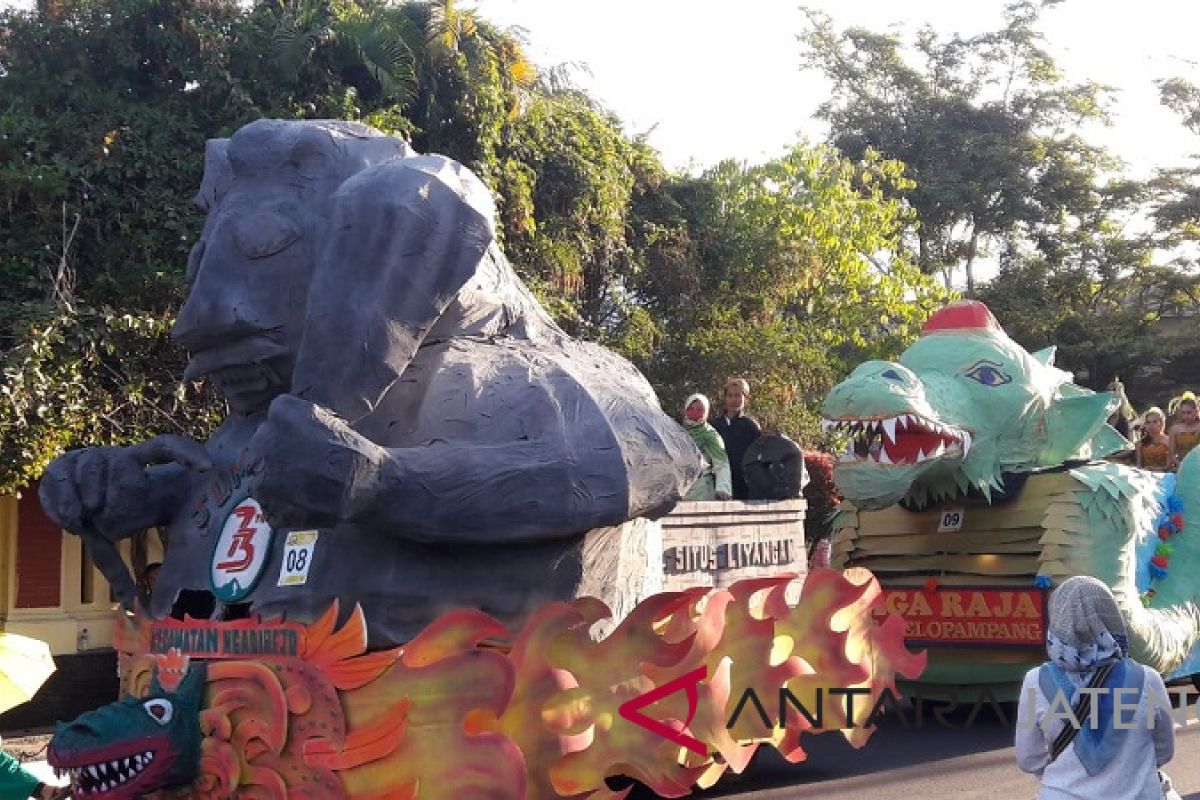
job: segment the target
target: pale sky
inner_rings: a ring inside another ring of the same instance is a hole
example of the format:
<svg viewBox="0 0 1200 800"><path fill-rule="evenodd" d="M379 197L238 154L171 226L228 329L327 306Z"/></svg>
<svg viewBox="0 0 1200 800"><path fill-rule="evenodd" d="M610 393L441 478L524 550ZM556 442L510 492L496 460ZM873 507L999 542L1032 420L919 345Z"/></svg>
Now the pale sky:
<svg viewBox="0 0 1200 800"><path fill-rule="evenodd" d="M574 61L587 65L592 75L580 74L579 83L623 119L629 135L651 131L649 139L670 167L699 169L731 157L756 163L779 155L801 135L820 141L826 131L812 115L829 90L820 75L800 72L797 34L803 26L799 0L554 0L460 0L497 24L525 28L530 56L540 67ZM1200 149L1200 138L1186 131L1158 101L1154 80L1181 75L1200 84L1200 4L1194 0L1068 0L1043 14L1042 26L1048 46L1069 78L1095 80L1119 88L1113 128L1089 133L1129 163L1134 177L1145 177L1157 166L1175 166ZM806 4L830 15L839 29L853 24L881 31L898 25L912 31L929 22L942 33L969 35L999 28L1004 0L811 0ZM33 0L0 0L0 7L30 7Z"/></svg>
<svg viewBox="0 0 1200 800"><path fill-rule="evenodd" d="M518 25L526 30L531 58L541 67L569 61L587 63L593 76L579 82L622 118L630 135L653 129L649 139L671 167L705 167L729 157L755 162L779 155L800 133L821 140L825 131L812 115L828 90L820 75L800 72L797 36L803 25L798 0L604 0L474 0L483 16L504 26ZM1177 165L1191 152L1200 151L1200 139L1183 129L1172 113L1159 106L1154 79L1182 75L1200 83L1200 4L1190 0L1140 0L1136 3L1107 0L1069 0L1044 14L1041 26L1050 49L1069 78L1095 80L1120 88L1114 127L1093 137L1130 163L1133 174L1144 177L1154 166ZM855 24L880 31L898 23L913 31L928 22L943 33L973 34L999 28L1004 0L813 0L808 4L829 14L839 28Z"/></svg>

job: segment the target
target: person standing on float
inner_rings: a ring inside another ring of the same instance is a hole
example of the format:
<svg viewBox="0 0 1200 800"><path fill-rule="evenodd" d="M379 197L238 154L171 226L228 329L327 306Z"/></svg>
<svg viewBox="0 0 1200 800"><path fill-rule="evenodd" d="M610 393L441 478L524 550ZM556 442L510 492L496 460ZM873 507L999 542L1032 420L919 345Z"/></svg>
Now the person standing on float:
<svg viewBox="0 0 1200 800"><path fill-rule="evenodd" d="M739 500L745 500L749 498L748 488L744 478L742 462L748 447L761 435L761 428L757 422L744 414L750 395L749 383L743 378L731 378L726 381L723 400L724 414L713 419L712 424L723 440L731 467L733 498Z"/></svg>
<svg viewBox="0 0 1200 800"><path fill-rule="evenodd" d="M731 471L728 457L721 438L707 421L710 409L707 397L699 393L689 396L685 402L683 423L694 443L704 456L706 464L705 469L683 499L690 501L730 500L731 496Z"/></svg>

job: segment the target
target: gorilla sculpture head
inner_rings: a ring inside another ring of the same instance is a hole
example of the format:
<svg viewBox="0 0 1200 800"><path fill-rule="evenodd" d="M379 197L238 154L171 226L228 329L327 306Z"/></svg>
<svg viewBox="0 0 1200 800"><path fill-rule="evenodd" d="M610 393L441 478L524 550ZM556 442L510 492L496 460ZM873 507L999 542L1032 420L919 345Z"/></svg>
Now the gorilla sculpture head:
<svg viewBox="0 0 1200 800"><path fill-rule="evenodd" d="M512 621L547 601L570 598L581 581L581 542L586 531L665 511L699 475L700 458L685 431L662 411L649 384L629 363L603 348L573 340L555 326L510 267L495 241L491 194L467 169L445 157L414 155L404 142L350 122L262 120L208 145L204 178L197 200L209 216L188 263L189 292L173 334L192 353L186 377L211 379L234 412L204 446L161 437L133 448L91 448L65 456L50 467L42 488L43 505L65 528L85 534L115 587L123 567L111 543L151 524L170 526L170 544L150 607L157 616L169 611L178 589L212 587L223 601L248 602L260 613L314 619L336 598L365 607L373 644L402 641L447 607L467 604ZM291 529L320 531L303 578L283 581L284 540Z"/></svg>
<svg viewBox="0 0 1200 800"><path fill-rule="evenodd" d="M193 354L185 378L209 378L237 413L264 410L272 398L289 389L304 328L309 286L328 232L334 193L352 175L376 163L410 155L405 143L353 123L327 122L311 125L262 120L246 126L231 139L208 142L204 180L195 202L209 214L203 233L189 256L187 278L192 290L175 324L174 335Z"/></svg>
<svg viewBox="0 0 1200 800"><path fill-rule="evenodd" d="M177 319L174 335L192 354L186 378L209 377L237 414L264 411L274 397L287 390L355 420L375 409L436 323L442 337L468 334L530 336L539 332L562 335L520 283L495 244L494 207L489 191L470 171L442 156L415 156L404 142L355 123L332 121L292 122L262 119L239 130L231 139L208 142L204 181L195 201L210 214L188 263L189 296Z"/></svg>

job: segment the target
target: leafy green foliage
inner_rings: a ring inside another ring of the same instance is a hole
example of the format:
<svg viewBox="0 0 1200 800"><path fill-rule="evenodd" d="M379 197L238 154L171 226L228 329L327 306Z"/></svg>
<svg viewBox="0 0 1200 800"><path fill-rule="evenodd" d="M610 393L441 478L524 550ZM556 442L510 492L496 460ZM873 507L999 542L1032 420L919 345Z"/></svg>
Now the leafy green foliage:
<svg viewBox="0 0 1200 800"><path fill-rule="evenodd" d="M1160 201L1153 213L1157 229L1163 236L1162 245L1177 246L1185 242L1195 243L1200 237L1200 169L1193 158L1192 165L1161 171L1154 183L1161 193ZM1163 104L1177 113L1186 127L1200 136L1200 87L1183 78L1174 78L1160 82L1160 97ZM1196 263L1194 248L1190 260L1192 266Z"/></svg>
<svg viewBox="0 0 1200 800"><path fill-rule="evenodd" d="M129 440L180 426L189 430L216 416L219 408L212 396L195 397L178 383L183 356L165 338L171 311L182 301L183 265L202 221L190 202L202 172L202 142L275 107L262 97L251 29L244 38L229 36L242 14L232 5L158 0L115 0L110 3L71 2L49 5L39 15L8 11L0 15L0 280L5 288L0 306L0 343L4 371L0 491L20 485L66 445L80 442ZM180 406L181 397L196 398L196 405Z"/></svg>
<svg viewBox="0 0 1200 800"><path fill-rule="evenodd" d="M68 446L84 440L92 444L122 444L141 438L149 432L169 432L200 437L213 428L223 413L211 392L178 382L186 359L169 340L170 318L119 313L111 309L82 309L37 323L24 332L22 344L0 354L0 462L8 466L3 475L4 489L16 488L38 477L44 464Z"/></svg>
<svg viewBox="0 0 1200 800"><path fill-rule="evenodd" d="M830 124L836 146L853 159L872 149L907 164L913 183L899 194L915 208L921 224L915 230L919 264L925 271L942 273L947 286L959 268L965 272L968 295L975 291L974 266L988 244L1018 235L1037 234L1042 226L1055 226L1092 200L1091 189L1100 174L1116 162L1074 133L1083 122L1103 119L1106 88L1090 82L1069 84L1043 47L1036 25L1045 4L1024 0L1007 6L1002 29L967 39L955 36L943 40L929 28L922 29L908 48L899 36L854 28L838 32L826 16L808 11L809 27L802 36L804 67L821 71L833 82L833 94L819 112Z"/></svg>
<svg viewBox="0 0 1200 800"><path fill-rule="evenodd" d="M580 94L569 92L535 99L509 130L502 157L507 168L520 176L513 182L520 188L505 199L504 218L516 224L507 241L509 254L548 293L568 300L572 310L559 319L572 334L610 341L618 339L632 309L622 280L635 271L633 251L625 236L635 178L636 145L623 137L618 122Z"/></svg>
<svg viewBox="0 0 1200 800"><path fill-rule="evenodd" d="M1079 374L1081 383L1100 389L1118 375L1139 407L1158 402L1200 381L1193 338L1183 334L1200 309L1188 251L1174 250L1175 262L1162 265L1162 249L1196 241L1200 226L1200 196L1194 169L1170 169L1148 184L1119 177L1119 161L1078 134L1083 123L1106 121L1107 88L1090 81L1068 81L1046 49L1037 24L1053 2L1017 0L1006 7L1002 27L974 37L941 37L927 27L910 37L855 28L838 31L826 17L812 11L802 40L804 66L821 71L833 82L833 94L820 113L830 124L836 147L852 158L873 149L906 163L912 183L889 190L912 205L918 223L906 235L915 241L916 261L924 271L941 274L947 286L963 270L968 293L986 301L1013 338L1031 350L1058 344L1058 364ZM1189 82L1177 79L1160 84L1163 100L1191 126L1200 118L1200 93ZM977 291L974 269L984 255L999 260L999 274ZM1158 230L1146 232L1144 219L1152 215Z"/></svg>
<svg viewBox="0 0 1200 800"><path fill-rule="evenodd" d="M929 313L948 299L949 293L906 261L899 238L909 212L887 193L905 184L901 165L871 155L859 164L848 161L829 148L800 145L783 158L753 168L727 161L679 189L680 209L696 254L694 274L666 285L691 285L691 294L657 300L672 334L642 367L664 393L669 409L697 388L718 395L726 377L741 374L752 382L755 414L771 427L817 441L816 406L836 381L863 358L893 356L915 337Z"/></svg>

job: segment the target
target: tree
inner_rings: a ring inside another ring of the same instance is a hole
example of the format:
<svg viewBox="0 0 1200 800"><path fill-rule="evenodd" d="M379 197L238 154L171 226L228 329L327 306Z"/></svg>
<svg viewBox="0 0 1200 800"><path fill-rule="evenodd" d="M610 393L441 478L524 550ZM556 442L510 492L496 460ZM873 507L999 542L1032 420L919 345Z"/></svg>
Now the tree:
<svg viewBox="0 0 1200 800"><path fill-rule="evenodd" d="M25 484L65 446L130 443L165 430L203 437L224 412L218 397L180 381L185 357L167 336L184 292L184 264L203 221L189 200L201 178L202 143L262 116L351 118L409 136L418 150L445 153L478 171L496 193L500 234L514 264L569 331L613 346L640 364L671 406L696 387L716 392L726 374L748 372L754 376L756 412L785 431L814 435L813 408L840 373L870 355L894 355L946 294L907 260L900 236L912 220L899 198L909 187L899 165L869 153L851 162L828 148L801 146L785 158L759 167L727 163L698 178L671 176L642 138L625 136L619 120L553 72L538 84L516 37L452 3L316 0L240 5L222 0L65 0L36 12L0 12L0 333L0 492Z"/></svg>
<svg viewBox="0 0 1200 800"><path fill-rule="evenodd" d="M1005 259L996 278L983 288L981 296L1010 335L1030 351L1053 345L1058 346L1057 365L1075 373L1079 383L1103 390L1115 376L1122 378L1131 401L1139 408L1165 404L1166 399L1186 387L1200 384L1200 344L1192 333L1190 321L1200 299L1200 279L1168 266L1145 265L1133 270L1099 279L1083 270L1055 270L1038 260Z"/></svg>
<svg viewBox="0 0 1200 800"><path fill-rule="evenodd" d="M513 176L503 183L511 189L504 199L504 213L512 228L508 241L510 256L558 312L558 317L570 333L611 343L619 340L637 301L630 293L630 278L637 270L636 258L628 237L629 213L636 183L645 179L640 163L643 159L653 162L648 171L661 173L662 168L644 146L624 138L619 121L578 91L566 91L534 99L523 115L506 130L506 144L502 147L503 168Z"/></svg>
<svg viewBox="0 0 1200 800"><path fill-rule="evenodd" d="M253 31L230 37L242 14L231 4L157 0L113 0L105 3L69 2L46 4L38 13L0 13L0 282L4 287L0 308L0 491L10 490L37 475L48 458L85 435L94 444L139 439L148 429L202 434L220 410L215 398L178 383L185 355L168 341L171 313L182 297L183 265L202 220L190 202L201 173L202 141L274 108L260 80Z"/></svg>
<svg viewBox="0 0 1200 800"><path fill-rule="evenodd" d="M674 299L658 297L650 305L663 311L662 328L672 332L643 367L672 407L695 390L717 391L728 375L748 375L754 383L755 411L771 426L814 442L818 438L816 409L833 384L862 359L894 356L915 337L927 316L948 299L948 293L910 264L902 248L901 234L910 214L894 196L906 183L900 164L873 155L854 163L827 147L799 145L784 157L756 167L726 161L704 174L699 181L683 181L676 194L695 255L690 293ZM670 292L670 282L657 284ZM671 230L669 217L661 227Z"/></svg>
<svg viewBox="0 0 1200 800"><path fill-rule="evenodd" d="M1200 168L1193 165L1160 171L1154 183L1161 193L1160 201L1154 211L1156 227L1162 237L1161 245L1168 247L1177 247L1187 242L1196 243L1200 238ZM1159 83L1160 97L1164 105L1178 113L1184 126L1200 136L1200 87L1185 79L1176 77ZM1196 263L1194 250L1189 258L1184 255L1183 266L1190 266Z"/></svg>
<svg viewBox="0 0 1200 800"><path fill-rule="evenodd" d="M409 104L416 92L417 76L413 47L422 41L421 33L399 6L338 4L336 8L327 0L291 0L280 8L260 8L259 12L271 28L271 54L284 75L294 75L297 86L322 87L314 94L327 96L331 84L343 84L354 89L356 99L368 107L357 109L361 113L380 106Z"/></svg>
<svg viewBox="0 0 1200 800"><path fill-rule="evenodd" d="M1101 173L1116 164L1102 149L1090 145L1075 133L1084 122L1104 119L1105 88L1090 82L1069 84L1058 71L1036 28L1041 12L1058 1L1021 0L1006 7L1002 29L971 38L941 38L930 28L921 29L908 49L899 36L854 28L838 32L827 16L807 10L808 27L802 35L802 68L819 70L833 82L833 92L818 114L830 124L834 144L850 158L859 158L870 149L904 163L914 183L899 194L916 209L919 225L915 230L920 268L941 274L947 286L960 268L965 274L968 295L975 294L974 266L987 246L1019 233L1057 224L1078 209Z"/></svg>

